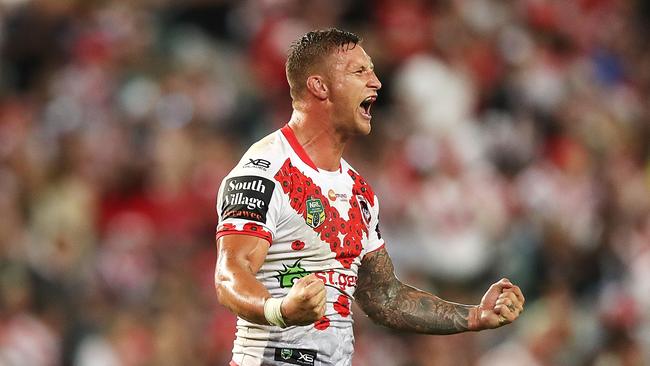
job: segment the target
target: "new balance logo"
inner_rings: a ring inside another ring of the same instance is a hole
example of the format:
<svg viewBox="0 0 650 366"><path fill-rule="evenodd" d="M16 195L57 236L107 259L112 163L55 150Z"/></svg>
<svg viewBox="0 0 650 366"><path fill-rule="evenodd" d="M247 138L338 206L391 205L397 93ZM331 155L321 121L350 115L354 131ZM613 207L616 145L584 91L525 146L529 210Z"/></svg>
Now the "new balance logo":
<svg viewBox="0 0 650 366"><path fill-rule="evenodd" d="M253 167L265 170L269 168L271 164L268 160L262 159L252 159L248 158L249 162L244 165L243 167L247 168L249 167Z"/></svg>

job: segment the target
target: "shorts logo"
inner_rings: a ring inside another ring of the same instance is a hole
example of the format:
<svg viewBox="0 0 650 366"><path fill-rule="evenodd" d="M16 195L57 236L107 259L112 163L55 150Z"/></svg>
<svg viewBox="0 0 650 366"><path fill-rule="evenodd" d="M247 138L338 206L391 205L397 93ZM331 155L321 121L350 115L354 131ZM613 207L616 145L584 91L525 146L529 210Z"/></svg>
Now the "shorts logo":
<svg viewBox="0 0 650 366"><path fill-rule="evenodd" d="M221 212L223 220L230 218L238 218L266 223L266 216L275 184L271 181L263 177L255 176L240 176L228 179L225 183L223 190Z"/></svg>
<svg viewBox="0 0 650 366"><path fill-rule="evenodd" d="M278 348L275 348L274 359L276 361L280 361L291 364L306 366L314 366L315 362L317 358L317 352L312 350L304 349Z"/></svg>
<svg viewBox="0 0 650 366"><path fill-rule="evenodd" d="M325 220L325 212L323 204L320 199L316 198L311 198L306 201L306 222L309 227L315 228L321 225Z"/></svg>
<svg viewBox="0 0 650 366"><path fill-rule="evenodd" d="M295 265L287 267L284 263L284 271L279 271L276 277L280 283L280 288L288 288L292 287L295 281L310 274L305 269L301 267L299 259L293 264Z"/></svg>
<svg viewBox="0 0 650 366"><path fill-rule="evenodd" d="M293 354L293 351L290 349L286 349L282 348L281 351L280 355L283 360L286 360L290 359Z"/></svg>

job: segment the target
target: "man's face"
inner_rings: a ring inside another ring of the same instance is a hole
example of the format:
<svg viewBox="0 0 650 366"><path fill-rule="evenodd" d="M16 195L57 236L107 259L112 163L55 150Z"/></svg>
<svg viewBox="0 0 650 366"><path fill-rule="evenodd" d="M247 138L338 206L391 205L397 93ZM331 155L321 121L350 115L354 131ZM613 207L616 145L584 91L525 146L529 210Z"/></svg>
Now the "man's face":
<svg viewBox="0 0 650 366"><path fill-rule="evenodd" d="M353 46L344 47L336 51L332 56L329 65L330 89L329 100L333 106L333 117L337 129L351 135L361 134L365 135L370 133L371 107L377 97L377 92L381 87L381 83L374 72L374 66L371 59L360 45Z"/></svg>

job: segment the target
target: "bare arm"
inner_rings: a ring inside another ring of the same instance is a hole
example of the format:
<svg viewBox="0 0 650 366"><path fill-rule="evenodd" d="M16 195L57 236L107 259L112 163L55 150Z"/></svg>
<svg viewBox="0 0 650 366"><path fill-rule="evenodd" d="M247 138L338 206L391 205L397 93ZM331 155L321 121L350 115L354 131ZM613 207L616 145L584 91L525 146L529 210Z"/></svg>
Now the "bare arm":
<svg viewBox="0 0 650 366"><path fill-rule="evenodd" d="M267 241L253 236L232 234L221 237L218 242L218 256L215 274L215 284L218 300L222 304L239 316L254 323L261 324L268 324L264 316L264 301L271 296L268 291L255 277L263 263L267 253L269 245Z"/></svg>
<svg viewBox="0 0 650 366"><path fill-rule="evenodd" d="M264 314L264 303L271 295L267 289L255 277L265 260L269 246L267 241L253 236L233 234L221 237L218 242L218 257L215 273L215 284L218 301L240 317L257 324L269 325ZM323 282L312 274L296 281L289 292L283 299L281 305L281 312L286 325L306 325L312 323L324 315L326 300L326 292Z"/></svg>
<svg viewBox="0 0 650 366"><path fill-rule="evenodd" d="M523 309L523 296L519 297L521 291L505 279L492 285L479 305L465 305L446 301L434 295L404 284L395 277L393 263L384 247L365 256L359 270L358 286L355 293L357 302L367 315L377 323L394 329L431 334L450 334L472 330L478 330L498 327L514 321Z"/></svg>

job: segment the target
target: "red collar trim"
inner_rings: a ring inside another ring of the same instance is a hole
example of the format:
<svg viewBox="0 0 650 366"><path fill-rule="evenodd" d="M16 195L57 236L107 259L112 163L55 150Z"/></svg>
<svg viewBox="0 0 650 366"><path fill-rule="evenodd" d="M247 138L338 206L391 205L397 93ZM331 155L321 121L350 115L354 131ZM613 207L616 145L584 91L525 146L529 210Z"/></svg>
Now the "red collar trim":
<svg viewBox="0 0 650 366"><path fill-rule="evenodd" d="M298 141L292 129L287 124L281 128L281 132L285 137L294 151L299 157L303 162L315 170L319 171L315 164L308 155L302 146ZM342 166L343 165L339 164L339 172L342 173Z"/></svg>
<svg viewBox="0 0 650 366"><path fill-rule="evenodd" d="M299 157L303 162L318 172L318 169L314 163L300 144L297 139L294 132L288 124L281 128L281 132L285 137L294 151Z"/></svg>

